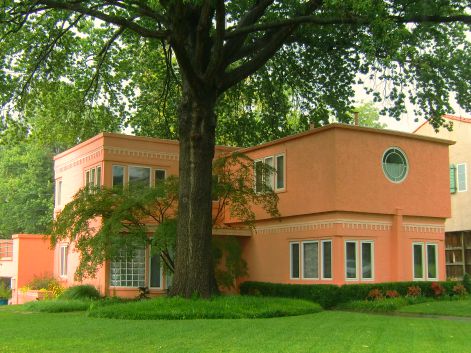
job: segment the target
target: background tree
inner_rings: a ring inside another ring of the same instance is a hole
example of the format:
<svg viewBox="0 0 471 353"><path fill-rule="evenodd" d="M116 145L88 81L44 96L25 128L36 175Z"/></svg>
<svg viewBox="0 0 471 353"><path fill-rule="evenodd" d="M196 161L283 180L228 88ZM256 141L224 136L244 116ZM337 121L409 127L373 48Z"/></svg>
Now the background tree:
<svg viewBox="0 0 471 353"><path fill-rule="evenodd" d="M371 127L375 128L382 129L386 128L386 124L380 122L380 113L378 109L374 105L371 101L360 105L354 108L353 111L358 113L359 125L362 126ZM353 122L354 118L354 114L350 114L350 122Z"/></svg>
<svg viewBox="0 0 471 353"><path fill-rule="evenodd" d="M208 297L216 289L211 256L211 166L216 138L218 103L236 107L238 95L248 98L237 110L246 112L239 123L221 115L221 119L243 127L246 123L264 125L274 138L291 116L265 115L263 102L273 101L282 109L299 108L297 113L303 125L306 120L326 121L331 111L342 122L350 109L357 72L389 83L383 95L392 103L385 112L396 118L405 110L407 96L436 126L442 123L441 114L450 110L449 93L453 90L458 104L471 111L469 71L470 47L465 34L471 20L468 0L446 0L342 0L275 1L271 0L238 1L208 0L90 1L32 0L17 2L9 0L1 3L0 55L4 68L0 77L2 101L9 102L40 78L56 81L66 80L85 90L88 99L93 101L106 100L109 109L118 115L142 100L133 98L145 92L130 81L139 53L149 54L155 61L143 78L150 78L150 87L164 86L164 92L170 92L168 81L152 77L161 73L163 67L179 84L180 100L170 100L177 113L177 134L180 140L180 184L176 266L173 293L189 297L195 293ZM177 77L173 57L179 66ZM162 124L151 124L160 131Z"/></svg>

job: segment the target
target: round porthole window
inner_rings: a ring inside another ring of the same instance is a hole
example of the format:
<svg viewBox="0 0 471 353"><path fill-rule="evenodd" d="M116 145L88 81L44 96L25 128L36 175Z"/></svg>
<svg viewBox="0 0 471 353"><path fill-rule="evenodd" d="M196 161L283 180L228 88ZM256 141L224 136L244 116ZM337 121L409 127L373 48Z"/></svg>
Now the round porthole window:
<svg viewBox="0 0 471 353"><path fill-rule="evenodd" d="M388 148L383 155L382 161L382 165L383 171L386 177L391 181L395 183L401 182L406 178L408 171L408 164L406 156L404 152L400 149L396 147Z"/></svg>

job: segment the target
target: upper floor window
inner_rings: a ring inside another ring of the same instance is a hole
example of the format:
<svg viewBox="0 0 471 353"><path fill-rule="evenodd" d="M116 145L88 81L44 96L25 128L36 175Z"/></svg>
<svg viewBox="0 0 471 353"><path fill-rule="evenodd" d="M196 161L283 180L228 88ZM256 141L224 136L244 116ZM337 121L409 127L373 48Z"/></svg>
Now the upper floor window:
<svg viewBox="0 0 471 353"><path fill-rule="evenodd" d="M450 175L450 193L456 193L457 189L456 180L456 169L455 165L450 165L449 169Z"/></svg>
<svg viewBox="0 0 471 353"><path fill-rule="evenodd" d="M61 206L62 202L62 181L63 180L60 179L56 180L55 196L56 206Z"/></svg>
<svg viewBox="0 0 471 353"><path fill-rule="evenodd" d="M466 163L460 163L462 164L457 164L457 191L459 192L463 192L467 191L467 167Z"/></svg>
<svg viewBox="0 0 471 353"><path fill-rule="evenodd" d="M86 186L95 187L101 187L102 184L101 179L101 166L97 166L90 169L85 172L85 184Z"/></svg>
<svg viewBox="0 0 471 353"><path fill-rule="evenodd" d="M62 277L66 277L67 275L67 264L68 250L68 246L66 245L61 245L60 248L60 276Z"/></svg>
<svg viewBox="0 0 471 353"><path fill-rule="evenodd" d="M408 164L407 159L405 154L402 150L397 147L393 147L386 150L383 155L382 161L382 165L383 171L386 177L391 181L395 183L401 182L406 178L408 171Z"/></svg>
<svg viewBox="0 0 471 353"><path fill-rule="evenodd" d="M129 166L128 169L128 173L129 185L140 186L150 186L150 168L148 167Z"/></svg>
<svg viewBox="0 0 471 353"><path fill-rule="evenodd" d="M254 174L255 183L254 187L256 192L262 192L267 189L270 190L281 191L285 189L285 155L283 154L273 156L269 156L262 159L256 160L254 163Z"/></svg>

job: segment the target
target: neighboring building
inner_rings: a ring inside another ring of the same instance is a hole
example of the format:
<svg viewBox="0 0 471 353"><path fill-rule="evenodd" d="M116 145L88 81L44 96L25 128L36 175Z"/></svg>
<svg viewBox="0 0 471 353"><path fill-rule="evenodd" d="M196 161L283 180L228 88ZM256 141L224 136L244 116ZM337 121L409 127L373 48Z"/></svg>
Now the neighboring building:
<svg viewBox="0 0 471 353"><path fill-rule="evenodd" d="M243 150L254 161L255 188L262 190L264 182L278 193L281 219L272 219L260 209L256 209L256 222L254 231L249 230L226 213L223 226L213 230L214 236L232 235L238 237L243 249L243 256L248 264L248 280L284 283L310 283L333 284L445 279L444 238L445 219L450 216L450 198L448 178L448 148L451 141L398 132L338 124L333 124ZM88 183L107 186L122 185L135 181L147 182L151 186L165 176L178 173L178 142L172 141L103 133L55 157L56 199L55 212L59 212L78 190ZM96 277L86 281L98 287L104 295L136 296L138 286L148 286L154 295L165 293L167 282L158 258L150 256L150 249L144 249L130 258L123 255L122 260L103 264ZM66 285L71 285L79 254L73 250L73 245L63 241L55 250L54 272ZM273 166L277 172L267 180L256 172L262 162ZM217 155L235 150L227 147L217 147Z"/></svg>
<svg viewBox="0 0 471 353"><path fill-rule="evenodd" d="M462 278L464 273L471 274L471 191L468 183L471 181L469 177L469 168L471 168L471 119L467 118L450 115L443 116L447 123L453 123L453 130L449 131L443 127L436 133L433 127L426 122L419 127L413 132L416 134L442 138L456 141L456 144L450 147L450 188L452 216L445 222L446 240L446 266L447 276L453 278Z"/></svg>

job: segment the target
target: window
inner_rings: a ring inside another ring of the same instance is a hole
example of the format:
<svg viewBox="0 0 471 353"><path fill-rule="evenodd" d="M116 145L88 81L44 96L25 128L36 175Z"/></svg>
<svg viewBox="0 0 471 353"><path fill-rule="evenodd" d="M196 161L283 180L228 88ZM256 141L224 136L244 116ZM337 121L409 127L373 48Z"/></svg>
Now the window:
<svg viewBox="0 0 471 353"><path fill-rule="evenodd" d="M112 170L112 186L124 186L124 167L122 166L117 165L113 165Z"/></svg>
<svg viewBox="0 0 471 353"><path fill-rule="evenodd" d="M345 275L347 280L355 280L359 279L365 280L369 280L373 279L373 261L374 245L372 241L345 241Z"/></svg>
<svg viewBox="0 0 471 353"><path fill-rule="evenodd" d="M454 194L457 190L456 179L456 168L454 165L450 165L449 169L450 173L450 193Z"/></svg>
<svg viewBox="0 0 471 353"><path fill-rule="evenodd" d="M413 243L413 280L438 280L438 257L437 244L429 243Z"/></svg>
<svg viewBox="0 0 471 353"><path fill-rule="evenodd" d="M322 240L322 279L332 279L332 241L328 240L324 240L323 242Z"/></svg>
<svg viewBox="0 0 471 353"><path fill-rule="evenodd" d="M290 278L293 279L298 279L300 278L299 257L299 243L290 243L290 261L291 265L290 272Z"/></svg>
<svg viewBox="0 0 471 353"><path fill-rule="evenodd" d="M463 192L467 191L467 168L466 163L462 163L457 165L457 191L459 192Z"/></svg>
<svg viewBox="0 0 471 353"><path fill-rule="evenodd" d="M60 248L60 276L63 277L67 277L67 264L68 246L66 245L61 245Z"/></svg>
<svg viewBox="0 0 471 353"><path fill-rule="evenodd" d="M130 166L129 168L128 166L129 178L129 185L136 186L150 186L150 168L146 167L142 167Z"/></svg>
<svg viewBox="0 0 471 353"><path fill-rule="evenodd" d="M382 162L383 171L386 177L391 181L395 183L401 182L406 178L408 170L408 164L407 159L403 151L396 147L392 147L385 151L383 155Z"/></svg>
<svg viewBox="0 0 471 353"><path fill-rule="evenodd" d="M265 171L264 180L264 184L268 190L274 190L274 173L273 175L274 162L273 157L266 157L264 160L265 165L269 168Z"/></svg>
<svg viewBox="0 0 471 353"><path fill-rule="evenodd" d="M110 269L111 286L126 287L138 287L145 286L145 251L143 247L142 249L135 249L131 255L127 250L122 250L117 258L111 262Z"/></svg>
<svg viewBox="0 0 471 353"><path fill-rule="evenodd" d="M155 185L156 185L160 182L165 180L166 178L166 171L161 169L157 169L156 171L155 169Z"/></svg>
<svg viewBox="0 0 471 353"><path fill-rule="evenodd" d="M277 155L276 158L276 167L275 165L276 171L276 190L281 190L285 189L285 167L284 163L285 157L284 155Z"/></svg>
<svg viewBox="0 0 471 353"><path fill-rule="evenodd" d="M62 202L62 180L57 180L56 183L56 206L61 206Z"/></svg>
<svg viewBox="0 0 471 353"><path fill-rule="evenodd" d="M162 288L162 282L161 284L162 276L162 269L160 255L158 254L152 254L152 252L149 261L149 288Z"/></svg>
<svg viewBox="0 0 471 353"><path fill-rule="evenodd" d="M318 255L319 250L318 241L308 241L302 243L303 253L303 259L302 264L303 262L302 270L303 274L302 275L304 279L318 279L319 277L318 263L319 257L319 253Z"/></svg>
<svg viewBox="0 0 471 353"><path fill-rule="evenodd" d="M85 184L88 188L88 186L93 187L101 187L102 184L101 179L101 166L97 166L90 169L85 172Z"/></svg>

